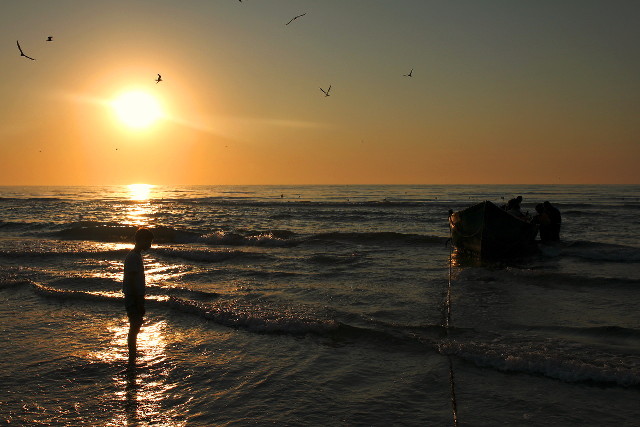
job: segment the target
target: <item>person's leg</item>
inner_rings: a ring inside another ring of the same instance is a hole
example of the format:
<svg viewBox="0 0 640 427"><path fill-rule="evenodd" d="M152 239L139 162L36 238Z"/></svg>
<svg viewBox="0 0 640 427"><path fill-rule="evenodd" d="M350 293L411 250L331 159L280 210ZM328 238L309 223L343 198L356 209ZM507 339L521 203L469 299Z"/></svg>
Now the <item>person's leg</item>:
<svg viewBox="0 0 640 427"><path fill-rule="evenodd" d="M129 362L135 362L136 357L137 337L141 327L142 323L142 317L130 318L130 326L128 336L128 342Z"/></svg>

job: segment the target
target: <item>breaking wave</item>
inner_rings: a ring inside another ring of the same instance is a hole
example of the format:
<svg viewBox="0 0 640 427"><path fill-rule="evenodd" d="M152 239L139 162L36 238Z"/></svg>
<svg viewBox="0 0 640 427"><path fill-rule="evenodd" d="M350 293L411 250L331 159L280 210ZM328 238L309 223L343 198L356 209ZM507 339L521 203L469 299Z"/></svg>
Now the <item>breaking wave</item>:
<svg viewBox="0 0 640 427"><path fill-rule="evenodd" d="M391 344L403 346L419 346L422 352L426 343L431 346L442 334L442 328L438 326L425 326L379 325L375 322L368 325L355 326L303 305L293 306L255 298L201 291L178 287L168 287L150 286L146 298L147 307L161 308L196 316L222 326L241 329L257 333L273 334L304 335L310 334L341 342L363 341L384 346ZM120 284L108 279L71 278L58 280L46 285L25 280L0 281L0 289L11 287L30 287L38 296L63 301L77 301L87 303L102 303L123 304L123 296L119 288ZM74 289L80 286L97 288L91 291Z"/></svg>
<svg viewBox="0 0 640 427"><path fill-rule="evenodd" d="M302 235L290 230L242 230L208 231L200 229L184 229L167 226L150 227L154 234L156 243L179 244L198 243L214 246L245 246L290 247L305 243L346 242L360 244L383 245L437 245L446 243L446 237L407 233L378 231L356 232L331 232ZM0 222L0 230L23 232L27 235L40 236L63 240L78 240L117 243L132 242L137 226L109 222L82 221L65 224Z"/></svg>
<svg viewBox="0 0 640 427"><path fill-rule="evenodd" d="M275 230L277 231L240 233L238 232L225 232L221 231L213 233L206 234L201 237L201 241L207 244L212 245L245 246L272 246L276 247L291 246L297 245L300 242L294 238L295 233L285 230Z"/></svg>

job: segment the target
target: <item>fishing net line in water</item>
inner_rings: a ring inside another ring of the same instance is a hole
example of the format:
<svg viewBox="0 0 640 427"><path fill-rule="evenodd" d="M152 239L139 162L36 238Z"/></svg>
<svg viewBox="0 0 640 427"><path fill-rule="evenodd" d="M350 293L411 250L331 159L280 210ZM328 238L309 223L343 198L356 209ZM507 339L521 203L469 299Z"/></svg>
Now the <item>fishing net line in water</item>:
<svg viewBox="0 0 640 427"><path fill-rule="evenodd" d="M445 299L443 306L443 327L444 325L447 340L450 340L450 329L452 309L451 299L453 268L453 247L452 243L451 226L450 228L449 249L449 262L448 281ZM453 361L451 354L447 354L449 369L450 392L452 408L452 414L453 426L458 427L458 421L457 402L455 390L455 381Z"/></svg>

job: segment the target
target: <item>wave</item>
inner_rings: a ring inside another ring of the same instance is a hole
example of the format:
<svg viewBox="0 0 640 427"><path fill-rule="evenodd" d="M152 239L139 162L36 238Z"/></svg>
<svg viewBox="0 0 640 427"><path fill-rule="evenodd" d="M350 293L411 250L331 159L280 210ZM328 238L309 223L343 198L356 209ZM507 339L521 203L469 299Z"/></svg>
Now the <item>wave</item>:
<svg viewBox="0 0 640 427"><path fill-rule="evenodd" d="M361 261L361 257L354 253L355 254L345 255L317 254L309 257L309 261L316 264L327 265L345 265L353 264L357 263Z"/></svg>
<svg viewBox="0 0 640 427"><path fill-rule="evenodd" d="M257 200L253 198L208 197L184 199L173 199L172 201L178 203L204 205L219 206L261 207L289 207L304 206L328 208L361 207L391 207L395 208L416 207L424 207L430 205L442 206L443 202L398 200L391 199L369 200L360 201L352 200L345 196L344 201L332 200L314 201L302 199L291 199L287 198L274 200L274 199Z"/></svg>
<svg viewBox="0 0 640 427"><path fill-rule="evenodd" d="M32 283L33 288L35 293L42 296L66 300L98 301L105 302L122 302L124 298L121 293L115 292L99 292L83 291L64 289L60 289L36 283Z"/></svg>
<svg viewBox="0 0 640 427"><path fill-rule="evenodd" d="M549 327L545 326L531 327L527 327L528 330L538 330L562 336L587 338L591 342L603 342L609 345L629 346L630 342L634 348L638 348L640 343L640 330L621 327L619 326L611 325L609 326L587 327L565 327L557 326Z"/></svg>
<svg viewBox="0 0 640 427"><path fill-rule="evenodd" d="M219 232L207 234L202 237L202 241L210 245L249 246L289 247L305 243L332 242L345 242L365 244L405 244L409 245L432 244L442 244L446 243L446 238L433 236L392 232L331 232L314 234L307 236L301 236L291 231L285 230L276 230L264 232Z"/></svg>
<svg viewBox="0 0 640 427"><path fill-rule="evenodd" d="M507 267L505 268L471 268L460 271L455 278L456 282L484 282L507 283L516 283L524 285L551 288L583 287L608 288L623 287L638 288L638 281L632 278L616 277L607 277L589 276L577 274L557 272L553 272L543 269L526 269Z"/></svg>
<svg viewBox="0 0 640 427"><path fill-rule="evenodd" d="M563 352L544 346L537 349L525 346L519 348L511 344L471 342L461 342L454 340L444 340L438 346L438 351L442 354L458 357L471 362L480 367L486 367L505 372L522 373L542 376L568 382L581 382L628 387L640 387L640 369L636 366L627 365L611 356L602 358L582 357L571 350Z"/></svg>
<svg viewBox="0 0 640 427"><path fill-rule="evenodd" d="M607 386L640 387L640 365L636 356L619 357L607 351L596 352L592 346L582 348L572 343L552 342L530 343L496 336L484 341L473 330L453 330L451 335L447 336L445 328L440 325L407 325L365 321L354 325L308 306L280 304L260 298L195 291L178 287L152 289L160 294L147 296L147 308L167 310L176 314L196 317L213 324L260 334L302 337L316 337L330 345L370 345L395 351L422 353L431 350L445 356L454 356L484 368L490 368L498 371L542 376L566 382L589 383ZM117 304L122 311L123 298L121 292L91 292L56 288L50 285L31 283L34 292L42 297L59 301L78 301L85 304ZM586 328L574 332L597 336L613 334L622 339L638 340L638 331L614 327ZM13 286L27 285L29 281L13 282ZM473 341L463 338L469 333L474 335Z"/></svg>
<svg viewBox="0 0 640 427"><path fill-rule="evenodd" d="M318 334L323 334L335 329L337 326L336 322L330 319L320 319L303 312L297 312L290 308L283 309L282 307L276 308L265 305L257 306L253 304L243 303L236 299L207 304L176 297L170 297L167 302L169 306L180 311L197 315L203 318L228 327L241 328L254 332L280 334L303 335L311 333Z"/></svg>
<svg viewBox="0 0 640 427"><path fill-rule="evenodd" d="M147 295L146 300L148 306L172 309L181 312L188 313L227 327L240 328L259 333L299 335L314 334L325 334L337 328L338 324L334 320L322 318L303 308L280 306L270 303L244 300L240 298L220 299L217 293L192 291L184 288L174 288L161 295ZM28 281L20 284L30 284L36 294L44 297L67 301L72 300L77 300L85 302L105 302L122 304L124 299L121 291L84 291L58 288ZM215 300L206 302L193 299L194 295L198 299L204 299ZM175 296L176 293L184 296Z"/></svg>
<svg viewBox="0 0 640 427"><path fill-rule="evenodd" d="M6 202L4 201L11 202L15 201L22 202L29 201L52 202L64 201L66 200L61 198L55 197L0 197L0 202Z"/></svg>
<svg viewBox="0 0 640 427"><path fill-rule="evenodd" d="M618 262L640 262L640 248L621 245L602 243L587 241L576 241L567 245L562 248L562 255L597 261Z"/></svg>
<svg viewBox="0 0 640 427"><path fill-rule="evenodd" d="M129 249L106 250L106 251L99 250L91 251L84 250L70 251L58 250L60 251L46 251L34 249L32 250L0 250L0 257L17 259L20 258L69 258L69 257L86 259L91 258L123 258L129 251Z"/></svg>
<svg viewBox="0 0 640 427"><path fill-rule="evenodd" d="M48 234L52 237L56 237L61 239L76 240L89 240L105 242L132 242L137 228L136 226L124 225L109 223L92 223L89 225L74 225ZM198 241L200 234L196 232L175 229L171 227L161 226L151 228L155 236L154 241L160 243L189 243Z"/></svg>
<svg viewBox="0 0 640 427"><path fill-rule="evenodd" d="M295 233L287 230L274 230L276 231L242 233L238 232L230 232L220 231L203 235L200 240L209 245L242 246L258 246L281 247L294 246L299 244L299 240L294 239Z"/></svg>
<svg viewBox="0 0 640 427"><path fill-rule="evenodd" d="M150 286L146 298L147 306L193 315L222 326L241 329L256 333L299 336L314 335L337 342L363 341L372 344L388 347L390 343L404 348L419 346L421 352L427 344L433 347L433 343L443 333L441 326L425 326L379 325L372 323L361 326L354 326L317 312L313 308L302 305L287 305L252 297L222 294L177 287ZM30 286L36 294L43 297L61 301L78 301L86 303L104 303L123 304L124 298L119 288L114 289L115 282L104 279L95 280L93 291L72 289L87 283L84 278L62 279L46 284L33 282L26 280L0 282L0 289L12 286ZM101 285L108 290L96 290Z"/></svg>
<svg viewBox="0 0 640 427"><path fill-rule="evenodd" d="M19 287L30 286L34 283L26 279L10 279L0 278L0 289L19 288Z"/></svg>
<svg viewBox="0 0 640 427"><path fill-rule="evenodd" d="M34 230L45 229L51 227L52 223L42 222L20 222L6 221L0 220L0 231L30 231Z"/></svg>
<svg viewBox="0 0 640 427"><path fill-rule="evenodd" d="M190 261L211 263L220 262L232 259L245 258L255 259L256 258L263 258L267 255L237 250L231 250L217 251L190 249L176 248L161 248L157 247L150 250L150 253L167 258L176 258Z"/></svg>
<svg viewBox="0 0 640 427"><path fill-rule="evenodd" d="M150 227L154 234L154 243L202 243L210 245L239 246L291 246L299 243L294 232L286 230L252 231L240 231L234 232L220 231L212 233L204 233L200 230L188 230L164 226ZM88 221L66 224L59 230L43 233L45 236L68 240L85 240L116 243L121 242L132 242L137 228L136 226L113 223L104 223Z"/></svg>
<svg viewBox="0 0 640 427"><path fill-rule="evenodd" d="M312 235L308 240L312 241L316 240L327 241L325 240L340 241L345 241L354 243L399 244L445 244L447 238L443 237L394 232L330 232Z"/></svg>
<svg viewBox="0 0 640 427"><path fill-rule="evenodd" d="M596 211L574 210L568 210L562 212L562 215L568 217L574 218L579 217L600 217L604 216L603 212L601 211Z"/></svg>
<svg viewBox="0 0 640 427"><path fill-rule="evenodd" d="M444 244L447 238L440 236L384 231L346 232L337 231L304 235L285 229L251 230L242 229L207 232L205 224L198 228L183 228L161 225L150 227L154 234L156 243L179 244L199 243L214 246L245 246L290 247L305 243L347 242L361 244L388 245L392 244L407 245ZM0 230L24 232L25 234L64 240L79 240L118 243L131 243L138 227L117 222L79 221L61 224L29 222L0 222Z"/></svg>

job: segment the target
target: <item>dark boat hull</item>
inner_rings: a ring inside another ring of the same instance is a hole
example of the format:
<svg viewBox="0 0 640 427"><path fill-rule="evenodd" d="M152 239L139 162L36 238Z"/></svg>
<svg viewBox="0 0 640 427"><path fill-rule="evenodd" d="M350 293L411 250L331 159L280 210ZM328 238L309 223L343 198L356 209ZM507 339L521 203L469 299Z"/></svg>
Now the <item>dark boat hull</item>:
<svg viewBox="0 0 640 427"><path fill-rule="evenodd" d="M489 201L485 201L458 212L452 213L449 218L451 230L452 244L458 249L487 259L519 256L534 253L537 249L535 239L538 229L537 225L518 219Z"/></svg>

